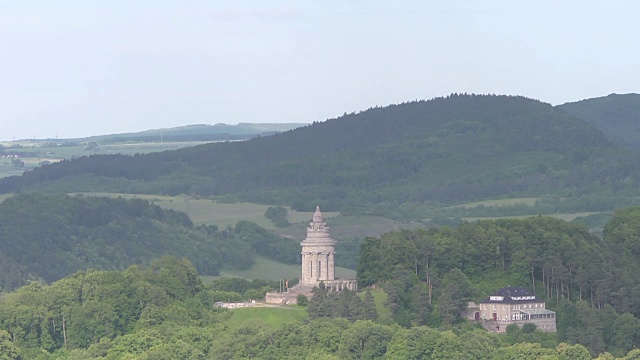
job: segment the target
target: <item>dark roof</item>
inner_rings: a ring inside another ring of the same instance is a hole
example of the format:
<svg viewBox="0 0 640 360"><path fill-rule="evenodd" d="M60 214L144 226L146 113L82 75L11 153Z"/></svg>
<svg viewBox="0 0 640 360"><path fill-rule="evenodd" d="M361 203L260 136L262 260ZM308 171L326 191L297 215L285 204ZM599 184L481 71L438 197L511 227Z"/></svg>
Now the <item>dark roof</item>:
<svg viewBox="0 0 640 360"><path fill-rule="evenodd" d="M514 286L509 286L499 290L485 299L482 303L516 303L537 302L541 302L542 300L537 298L533 293L522 287ZM503 300L491 299L496 296L503 297Z"/></svg>

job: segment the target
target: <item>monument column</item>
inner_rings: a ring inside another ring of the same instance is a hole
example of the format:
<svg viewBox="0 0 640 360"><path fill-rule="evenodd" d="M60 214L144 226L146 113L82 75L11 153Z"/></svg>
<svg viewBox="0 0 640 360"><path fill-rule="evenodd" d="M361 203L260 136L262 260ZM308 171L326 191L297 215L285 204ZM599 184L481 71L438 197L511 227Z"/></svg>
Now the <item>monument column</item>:
<svg viewBox="0 0 640 360"><path fill-rule="evenodd" d="M334 257L334 253L332 252L331 251L328 255L328 262L327 260L328 266L328 279L331 280L335 280L335 272Z"/></svg>
<svg viewBox="0 0 640 360"><path fill-rule="evenodd" d="M301 252L302 273L301 278L301 282L306 282L308 278L308 271L306 254L303 252L302 254Z"/></svg>
<svg viewBox="0 0 640 360"><path fill-rule="evenodd" d="M324 272L323 277L325 280L330 280L329 263L329 253L326 253L322 255L324 259L323 262L323 267L325 268Z"/></svg>
<svg viewBox="0 0 640 360"><path fill-rule="evenodd" d="M300 282L304 282L305 278L305 257L304 253L301 253L301 266L302 270L300 280Z"/></svg>
<svg viewBox="0 0 640 360"><path fill-rule="evenodd" d="M319 272L320 270L318 266L318 254L316 253L315 252L312 256L311 268L315 270L316 271L312 271L312 280L316 281L319 280Z"/></svg>

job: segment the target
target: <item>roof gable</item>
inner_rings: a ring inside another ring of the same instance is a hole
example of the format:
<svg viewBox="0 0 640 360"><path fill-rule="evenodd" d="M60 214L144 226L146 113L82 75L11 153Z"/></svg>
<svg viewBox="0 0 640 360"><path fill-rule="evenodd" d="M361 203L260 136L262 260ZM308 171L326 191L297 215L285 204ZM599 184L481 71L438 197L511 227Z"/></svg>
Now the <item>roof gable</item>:
<svg viewBox="0 0 640 360"><path fill-rule="evenodd" d="M541 300L536 297L533 293L522 287L514 286L507 286L509 287L502 288L484 300L483 302L495 302L508 303L531 302L540 302Z"/></svg>

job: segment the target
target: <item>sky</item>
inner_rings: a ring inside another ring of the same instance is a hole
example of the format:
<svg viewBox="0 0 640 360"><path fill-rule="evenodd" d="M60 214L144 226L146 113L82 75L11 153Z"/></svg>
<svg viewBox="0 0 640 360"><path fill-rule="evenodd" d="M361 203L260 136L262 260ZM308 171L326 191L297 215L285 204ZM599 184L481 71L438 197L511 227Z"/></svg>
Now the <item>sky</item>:
<svg viewBox="0 0 640 360"><path fill-rule="evenodd" d="M141 0L132 1L114 0L1 0L0 5L0 140L31 138L69 138L138 131L194 124L253 122L314 122L377 106L448 95L457 92L521 95L555 104L618 93L640 93L640 49L638 45L640 2L575 0L545 1L450 0L446 1L312 0L281 1Z"/></svg>

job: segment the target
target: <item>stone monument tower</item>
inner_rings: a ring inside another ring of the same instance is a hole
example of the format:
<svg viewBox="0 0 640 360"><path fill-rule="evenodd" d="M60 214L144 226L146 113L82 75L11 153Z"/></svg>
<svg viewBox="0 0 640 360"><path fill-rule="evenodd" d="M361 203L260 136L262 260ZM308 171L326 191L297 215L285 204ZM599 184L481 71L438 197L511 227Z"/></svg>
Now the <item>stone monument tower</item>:
<svg viewBox="0 0 640 360"><path fill-rule="evenodd" d="M297 302L297 296L301 294L309 298L313 296L313 288L322 284L328 291L342 291L346 289L356 291L357 289L357 279L336 279L335 272L334 258L335 250L335 241L329 236L329 228L327 227L318 205L307 229L307 234L305 239L301 243L301 265L302 271L299 283L293 287L282 292L267 292L264 300L268 303L281 304L293 304Z"/></svg>
<svg viewBox="0 0 640 360"><path fill-rule="evenodd" d="M317 285L320 281L331 281L335 279L335 267L334 263L335 245L335 241L330 237L329 232L318 205L311 221L307 229L307 237L301 242L302 252L301 250L302 260L302 273L300 283Z"/></svg>

